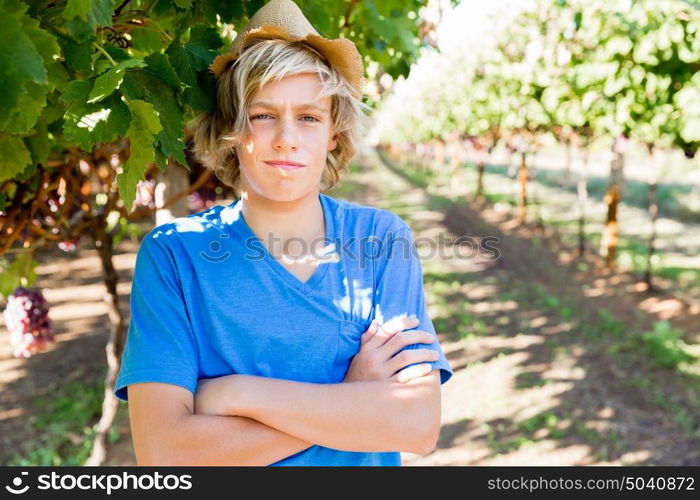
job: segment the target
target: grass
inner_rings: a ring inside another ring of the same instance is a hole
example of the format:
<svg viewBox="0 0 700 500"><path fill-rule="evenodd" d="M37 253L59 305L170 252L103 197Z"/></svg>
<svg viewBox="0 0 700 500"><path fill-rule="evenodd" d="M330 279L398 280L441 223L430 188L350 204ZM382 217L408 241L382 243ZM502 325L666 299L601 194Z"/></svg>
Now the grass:
<svg viewBox="0 0 700 500"><path fill-rule="evenodd" d="M561 319L565 321L571 319L574 315L574 311L573 307L567 304L559 297L548 293L544 289L541 285L536 284L528 289L532 302L533 306L548 310L552 312Z"/></svg>
<svg viewBox="0 0 700 500"><path fill-rule="evenodd" d="M665 266L656 270L656 274L663 278L676 281L684 287L695 286L700 287L700 269L681 267Z"/></svg>
<svg viewBox="0 0 700 500"><path fill-rule="evenodd" d="M700 412L700 376L690 372L688 367L697 363L699 359L689 352L688 346L681 338L682 332L673 328L665 321L656 322L652 331L641 332L622 321L606 310L599 310L597 320L585 324L581 318L574 318L574 311L559 298L547 293L539 284L528 288L531 305L554 313L564 320L577 320L577 325L573 330L581 332L588 341L591 348L608 354L613 362L625 371L636 374L625 383L648 394L653 394L652 402L658 406L669 410L671 416L681 427L688 438L700 439L700 429L697 425L697 416ZM522 373L516 383L517 388L527 388L543 385L547 382L535 373ZM588 442L595 443L601 439L597 432L587 429L582 424L574 428L577 433ZM685 388L683 401L679 401L679 395L668 389L667 376ZM564 355L565 346L551 339L544 343L553 350L555 359ZM545 415L525 424L527 429L546 421L553 422L552 418ZM519 293L512 289L507 295L517 300ZM658 370L665 370L667 374L660 374Z"/></svg>
<svg viewBox="0 0 700 500"><path fill-rule="evenodd" d="M567 246L573 248L578 246L578 214L575 182L564 182L564 172L536 168L536 175L529 187L528 221L535 222L537 210L535 204L539 204L539 215L545 226L558 229L563 243ZM677 182L661 182L658 186L659 216L686 223L700 223L700 206L697 202L698 187ZM665 253L657 248L652 259L653 274L673 280L679 275L682 279L676 280L676 286L695 294L700 292L700 272L687 262L694 252L689 249L679 257L672 253ZM588 183L588 200L586 206L586 239L587 251L598 252L600 247L602 226L605 219L605 208L602 204L609 178L592 176ZM622 268L640 274L646 270L648 246L646 230L641 234L626 234L639 223L630 222L629 217L623 214L621 223L623 227L618 249L618 262ZM512 212L517 205L518 179L508 176L507 165L489 164L486 168L486 199L494 206ZM648 183L628 179L624 186L622 210L640 211L638 215L647 225ZM463 164L462 169L462 179L469 188L468 199L475 197L475 177L473 164ZM676 236L666 235L658 228L657 246L661 247L670 241L674 244ZM533 239L533 245L539 245L539 239ZM682 260L674 263L670 260L677 257Z"/></svg>
<svg viewBox="0 0 700 500"><path fill-rule="evenodd" d="M537 387L541 387L548 384L553 382L553 380L542 377L540 373L536 372L523 372L517 376L515 387L517 389L528 389Z"/></svg>
<svg viewBox="0 0 700 500"><path fill-rule="evenodd" d="M700 223L700 213L688 204L692 200L693 190L692 185L684 184L659 182L657 189L657 195L661 216L675 218L682 221ZM538 187L551 188L576 194L578 179L574 176L573 182L565 183L563 171L555 171L543 169L536 169L536 180ZM627 179L623 188L623 197L626 204L637 208L646 209L648 205L648 183ZM603 200L607 190L609 179L605 177L592 176L588 179L587 188L589 198L599 201ZM508 177L512 183L516 183L518 178L512 179L507 176L508 168L504 165L486 164L486 173L495 176L501 177L500 182L504 181L503 177ZM490 185L496 184L491 181Z"/></svg>
<svg viewBox="0 0 700 500"><path fill-rule="evenodd" d="M615 365L613 372L623 387L631 388L651 403L665 409L669 419L676 421L687 439L700 439L697 417L700 412L700 376L684 368L690 365L699 366L681 337L682 332L672 329L668 323L658 322L651 329L641 327L637 320L623 321L609 311L601 310L591 319L584 316L578 308L578 304L569 302L570 298L552 294L538 284L528 283L508 287L484 280L480 285L495 285L504 290L488 300L517 301L519 310L537 312L549 317L549 325L554 319L572 323L571 331L556 339L547 339L544 344L551 349L553 358L562 356L575 357L566 344L575 339L589 356L602 357L603 362ZM442 325L457 338L472 338L497 332L496 320L488 314L481 317L468 308L454 306L465 282L473 282L473 278L447 273L427 273L424 280L443 308ZM531 444L534 436L542 434L560 440L570 432L593 444L614 444L622 438L614 431L602 432L587 427L584 422L573 422L566 428L556 414L549 412L524 421L518 428L522 435L515 437L506 436L502 425L489 428L486 437L490 448L497 453L504 453ZM621 262L635 272L646 270L647 244L643 237L622 234L618 251ZM654 272L663 277L700 285L700 270L665 266L666 254L657 250L653 262ZM505 185L486 181L487 196L493 202L507 203L516 200ZM587 246L592 251L599 247L601 232L593 230L599 222L599 213L587 210ZM536 373L528 372L519 375L515 386L520 389L539 387L550 382ZM549 225L568 226L572 242L577 243L577 220L560 220L563 213L545 213ZM588 263L578 262L579 271L587 272ZM539 188L541 201L547 198ZM495 355L488 362L499 358Z"/></svg>
<svg viewBox="0 0 700 500"><path fill-rule="evenodd" d="M653 331L644 332L641 336L642 343L651 357L658 366L676 368L683 363L691 363L696 360L695 356L688 352L688 345L681 339L682 331L672 328L669 322L665 321L660 321L655 323Z"/></svg>
<svg viewBox="0 0 700 500"><path fill-rule="evenodd" d="M535 441L525 436L516 436L510 439L504 439L501 437L505 429L505 424L498 424L494 426L486 424L487 431L486 436L487 444L494 454L499 454L508 453L533 444L535 443Z"/></svg>
<svg viewBox="0 0 700 500"><path fill-rule="evenodd" d="M37 414L29 419L28 424L32 434L36 436L35 440L25 445L25 449L15 455L8 464L12 466L81 466L90 455L94 436L93 425L100 416L103 394L103 382L89 384L76 380L64 384L56 384L54 393L50 396L36 397L30 402ZM110 443L115 442L119 436L114 428L107 437Z"/></svg>

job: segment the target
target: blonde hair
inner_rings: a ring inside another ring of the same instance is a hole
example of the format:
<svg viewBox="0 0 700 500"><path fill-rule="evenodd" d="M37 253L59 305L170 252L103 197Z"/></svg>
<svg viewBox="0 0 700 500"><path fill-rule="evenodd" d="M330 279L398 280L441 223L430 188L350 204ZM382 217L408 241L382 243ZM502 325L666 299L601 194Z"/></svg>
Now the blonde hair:
<svg viewBox="0 0 700 500"><path fill-rule="evenodd" d="M327 191L333 188L339 181L355 154L363 123L363 112L369 109L344 77L328 63L322 55L313 48L300 42L291 42L280 39L253 40L243 47L241 56L221 74L217 81L215 111L196 116L190 127L193 133L192 151L196 159L215 174L223 183L235 189L238 196L240 187L240 167L234 146L239 143L251 130L248 111L252 99L258 89L270 81L302 73L313 73L319 76L322 88L320 96L331 96L331 117L333 134L337 141L337 147L326 155L326 166L322 174L320 190Z"/></svg>

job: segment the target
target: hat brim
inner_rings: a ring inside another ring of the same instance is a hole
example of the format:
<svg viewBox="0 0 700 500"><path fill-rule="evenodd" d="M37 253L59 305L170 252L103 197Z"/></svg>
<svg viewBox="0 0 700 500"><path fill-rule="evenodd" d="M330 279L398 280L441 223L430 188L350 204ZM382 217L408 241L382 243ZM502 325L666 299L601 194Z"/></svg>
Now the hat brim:
<svg viewBox="0 0 700 500"><path fill-rule="evenodd" d="M282 39L295 42L302 42L314 48L326 58L329 64L337 70L352 86L361 96L363 72L362 59L353 42L345 38L333 39L328 39L312 33L308 34L303 37L296 37L273 25L263 25L258 28L251 30L236 38L229 52L219 55L214 59L209 67L217 79L229 67L230 63L239 57L239 49L249 41L256 39Z"/></svg>

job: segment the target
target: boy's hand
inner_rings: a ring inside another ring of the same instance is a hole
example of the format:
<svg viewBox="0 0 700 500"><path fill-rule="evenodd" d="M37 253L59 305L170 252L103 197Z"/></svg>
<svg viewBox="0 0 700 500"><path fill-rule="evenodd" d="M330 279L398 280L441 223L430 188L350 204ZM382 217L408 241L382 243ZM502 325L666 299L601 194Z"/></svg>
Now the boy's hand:
<svg viewBox="0 0 700 500"><path fill-rule="evenodd" d="M402 331L418 326L419 322L416 318L402 317L384 324L382 328L378 327L375 319L366 332L362 334L360 351L353 357L344 382L358 381L381 380L392 378L403 383L427 374L432 370L431 361L436 361L439 357L437 352L429 349L411 349L400 352L405 346L420 343L428 344L434 342L434 336L429 332L418 330L407 332ZM421 363L406 369L405 367L415 363Z"/></svg>

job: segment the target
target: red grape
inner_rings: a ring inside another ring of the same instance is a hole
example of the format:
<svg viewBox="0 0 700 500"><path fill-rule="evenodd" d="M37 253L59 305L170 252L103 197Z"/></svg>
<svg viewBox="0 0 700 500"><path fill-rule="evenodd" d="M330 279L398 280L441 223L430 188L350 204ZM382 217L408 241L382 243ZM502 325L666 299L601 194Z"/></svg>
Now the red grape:
<svg viewBox="0 0 700 500"><path fill-rule="evenodd" d="M10 341L14 349L14 357L28 357L44 350L54 339L52 328L52 323L48 315L49 309L48 303L38 288L32 288L18 287L8 298L8 302L3 314L7 328L10 332Z"/></svg>

